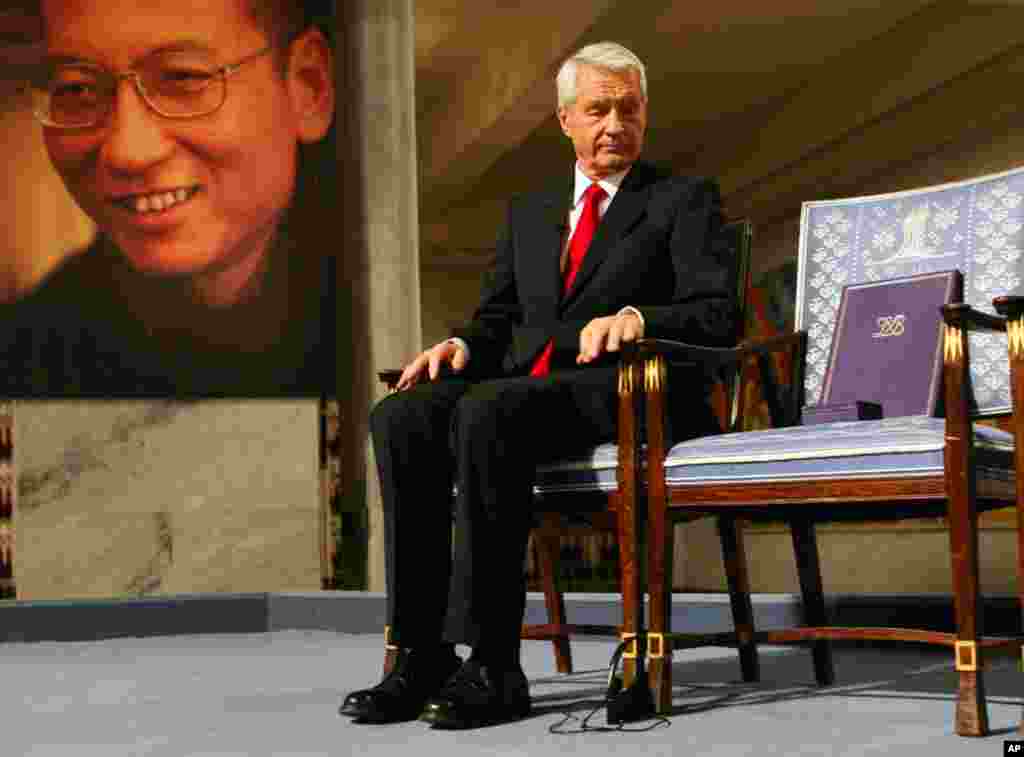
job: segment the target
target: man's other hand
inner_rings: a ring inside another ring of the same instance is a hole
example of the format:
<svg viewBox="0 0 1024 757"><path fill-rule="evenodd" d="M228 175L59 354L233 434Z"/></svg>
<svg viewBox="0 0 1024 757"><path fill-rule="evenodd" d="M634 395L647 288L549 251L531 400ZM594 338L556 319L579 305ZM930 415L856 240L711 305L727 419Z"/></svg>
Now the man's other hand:
<svg viewBox="0 0 1024 757"><path fill-rule="evenodd" d="M639 339L643 336L643 326L639 318L631 312L624 312L616 315L597 318L590 321L580 333L579 353L576 359L576 364L586 364L598 358L603 352L618 352L621 344Z"/></svg>
<svg viewBox="0 0 1024 757"><path fill-rule="evenodd" d="M468 361L466 351L453 342L446 341L438 344L420 354L404 368L403 372L396 386L396 390L401 391L411 387L423 380L425 374L432 381L436 380L441 374L446 365L452 372L457 373L464 369Z"/></svg>

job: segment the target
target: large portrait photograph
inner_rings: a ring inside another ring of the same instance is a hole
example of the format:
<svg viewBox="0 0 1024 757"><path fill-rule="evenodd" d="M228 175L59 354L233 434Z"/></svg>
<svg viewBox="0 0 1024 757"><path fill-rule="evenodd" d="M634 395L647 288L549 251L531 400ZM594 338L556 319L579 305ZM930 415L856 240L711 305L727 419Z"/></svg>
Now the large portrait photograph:
<svg viewBox="0 0 1024 757"><path fill-rule="evenodd" d="M38 0L24 3L3 34L0 123L7 214L0 241L0 398L142 397L300 397L334 393L334 267L330 219L336 208L333 10L331 0L149 0Z"/></svg>

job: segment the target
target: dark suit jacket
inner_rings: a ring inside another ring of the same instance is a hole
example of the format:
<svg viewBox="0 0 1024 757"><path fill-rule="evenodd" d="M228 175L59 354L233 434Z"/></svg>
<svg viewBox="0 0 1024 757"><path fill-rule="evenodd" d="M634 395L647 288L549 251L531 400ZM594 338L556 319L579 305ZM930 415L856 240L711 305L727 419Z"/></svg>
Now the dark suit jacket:
<svg viewBox="0 0 1024 757"><path fill-rule="evenodd" d="M735 319L731 309L733 283L729 261L718 258L710 242L721 223L717 185L711 180L672 176L649 163L637 162L625 177L597 230L570 292L563 298L559 263L572 193L572 182L514 199L510 206L507 223L497 243L496 258L484 284L481 302L469 326L454 333L469 344L471 374L479 377L525 374L548 341L553 339L552 370L575 370L581 329L592 319L613 314L629 304L644 313L645 336L674 339L713 346L728 346L735 336ZM618 361L612 353L579 370Z"/></svg>

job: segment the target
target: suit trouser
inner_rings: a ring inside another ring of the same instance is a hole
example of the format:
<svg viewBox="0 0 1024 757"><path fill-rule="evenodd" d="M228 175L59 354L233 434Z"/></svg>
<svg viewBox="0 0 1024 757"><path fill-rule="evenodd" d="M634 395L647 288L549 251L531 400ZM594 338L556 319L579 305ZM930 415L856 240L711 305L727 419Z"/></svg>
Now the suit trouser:
<svg viewBox="0 0 1024 757"><path fill-rule="evenodd" d="M609 365L536 377L510 377L475 382L457 376L422 384L384 398L371 412L370 423L383 499L389 622L394 643L406 647L437 644L440 640L505 650L518 649L525 599L524 561L532 519L532 489L536 465L582 452L615 436L617 367Z"/></svg>

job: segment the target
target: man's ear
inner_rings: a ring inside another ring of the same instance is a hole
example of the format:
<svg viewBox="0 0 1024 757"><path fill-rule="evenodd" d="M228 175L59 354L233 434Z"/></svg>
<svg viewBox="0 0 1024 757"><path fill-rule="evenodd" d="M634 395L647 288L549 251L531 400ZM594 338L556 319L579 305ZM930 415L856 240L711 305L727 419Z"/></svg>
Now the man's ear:
<svg viewBox="0 0 1024 757"><path fill-rule="evenodd" d="M566 123L568 115L568 109L564 106L559 106L556 111L557 116L561 129L566 136L570 136L567 128Z"/></svg>
<svg viewBox="0 0 1024 757"><path fill-rule="evenodd" d="M287 65L287 85L296 119L297 136L301 142L308 143L316 142L325 136L334 118L335 96L333 58L330 46L320 30L315 27L310 27L291 43L289 47Z"/></svg>

